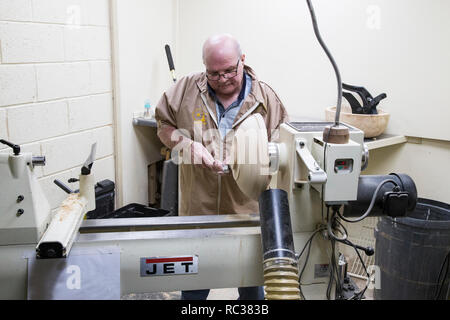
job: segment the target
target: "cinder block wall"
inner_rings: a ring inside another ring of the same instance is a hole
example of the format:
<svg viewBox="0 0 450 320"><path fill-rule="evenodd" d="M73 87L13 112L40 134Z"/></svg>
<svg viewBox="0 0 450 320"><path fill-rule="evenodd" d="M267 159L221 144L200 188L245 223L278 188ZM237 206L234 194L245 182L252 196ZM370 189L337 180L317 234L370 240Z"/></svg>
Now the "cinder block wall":
<svg viewBox="0 0 450 320"><path fill-rule="evenodd" d="M47 166L36 168L39 180L53 208L57 207L67 195L52 182L56 178L66 182L69 177L78 177L81 166L89 154L91 144L97 141L97 154L93 169L97 181L115 178L113 115L109 5L109 0L0 0L0 137L22 146L22 150L38 155L46 155ZM0 144L0 152L10 152L10 148ZM78 188L78 184L72 184L72 188Z"/></svg>

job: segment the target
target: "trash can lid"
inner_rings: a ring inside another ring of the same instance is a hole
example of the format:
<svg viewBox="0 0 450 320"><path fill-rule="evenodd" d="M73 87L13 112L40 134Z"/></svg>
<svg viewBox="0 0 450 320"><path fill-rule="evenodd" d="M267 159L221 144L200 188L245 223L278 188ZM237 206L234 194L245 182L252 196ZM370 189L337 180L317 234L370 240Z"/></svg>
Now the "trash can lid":
<svg viewBox="0 0 450 320"><path fill-rule="evenodd" d="M441 202L429 199L419 198L416 207L414 211L408 213L406 217L393 218L393 222L415 227L427 229L446 229L450 230L450 205L446 203Z"/></svg>

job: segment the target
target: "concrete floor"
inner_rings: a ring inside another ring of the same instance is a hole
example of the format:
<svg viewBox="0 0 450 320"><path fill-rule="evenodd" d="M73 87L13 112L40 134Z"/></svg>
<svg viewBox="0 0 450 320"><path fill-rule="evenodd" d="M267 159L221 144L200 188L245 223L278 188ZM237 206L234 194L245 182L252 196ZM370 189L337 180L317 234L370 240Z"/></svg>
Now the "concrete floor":
<svg viewBox="0 0 450 320"><path fill-rule="evenodd" d="M120 298L123 300L179 300L181 296L181 291L174 291L172 292L163 292L151 293L135 294L131 294L125 295ZM238 296L237 288L225 288L223 289L212 289L207 299L208 300L237 300ZM356 285L361 289L365 287L365 280L358 279L352 278ZM365 300L373 300L373 290L368 289L365 293Z"/></svg>
<svg viewBox="0 0 450 320"><path fill-rule="evenodd" d="M181 297L181 291L175 291L171 292L161 292L153 293L135 294L131 294L122 296L121 300L179 300ZM223 289L212 289L207 299L208 300L237 300L238 296L237 288L225 288Z"/></svg>

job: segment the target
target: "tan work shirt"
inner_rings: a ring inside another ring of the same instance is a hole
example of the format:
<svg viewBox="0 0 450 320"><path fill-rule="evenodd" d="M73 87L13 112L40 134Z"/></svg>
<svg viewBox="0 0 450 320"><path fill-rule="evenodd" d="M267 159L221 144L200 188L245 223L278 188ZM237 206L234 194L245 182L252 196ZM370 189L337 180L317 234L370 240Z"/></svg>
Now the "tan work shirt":
<svg viewBox="0 0 450 320"><path fill-rule="evenodd" d="M190 139L203 143L211 153L214 158L222 161L226 159L232 140L233 130L232 130L222 139L218 130L215 102L208 92L206 74L202 72L189 75L178 80L162 97L156 106L155 117L157 121L158 135L165 126L181 129ZM258 202L249 198L242 193L231 174L219 175L208 169L203 168L199 165L187 164L183 162L179 167L180 172L179 187L179 215L183 216L228 214L241 213L259 213ZM253 70L247 66L243 66L252 79L251 92L247 95L233 123L233 129L237 128L242 121L253 113L260 113L265 121L268 136L270 142L272 130L279 128L280 124L287 121L287 113L283 105L273 89L263 82L258 80Z"/></svg>

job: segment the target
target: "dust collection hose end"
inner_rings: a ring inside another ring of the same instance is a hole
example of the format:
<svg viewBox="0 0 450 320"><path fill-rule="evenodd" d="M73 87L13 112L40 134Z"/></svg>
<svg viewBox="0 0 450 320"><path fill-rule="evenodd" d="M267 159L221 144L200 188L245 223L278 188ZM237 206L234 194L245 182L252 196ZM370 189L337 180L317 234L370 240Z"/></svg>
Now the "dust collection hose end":
<svg viewBox="0 0 450 320"><path fill-rule="evenodd" d="M280 189L270 189L263 192L259 199L260 218L263 253L263 262L265 293L266 300L300 300L298 264L295 253L287 192Z"/></svg>

